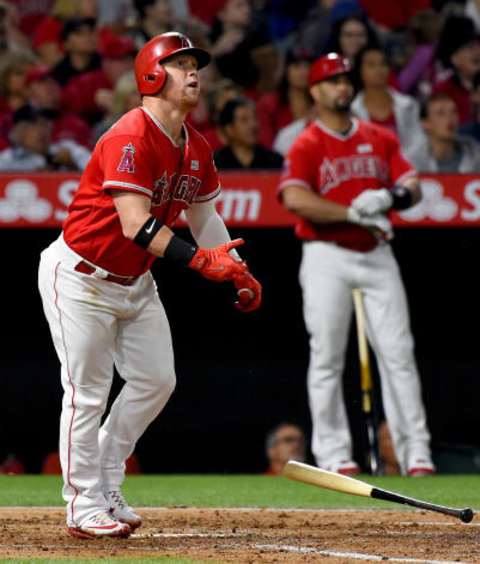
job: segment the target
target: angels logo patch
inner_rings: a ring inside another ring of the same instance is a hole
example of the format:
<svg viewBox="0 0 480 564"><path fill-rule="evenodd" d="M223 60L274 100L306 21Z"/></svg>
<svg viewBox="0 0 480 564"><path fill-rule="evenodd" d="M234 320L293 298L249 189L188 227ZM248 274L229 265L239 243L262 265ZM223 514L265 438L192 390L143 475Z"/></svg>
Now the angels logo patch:
<svg viewBox="0 0 480 564"><path fill-rule="evenodd" d="M128 143L128 144L122 148L123 153L118 166L117 169L118 172L126 172L131 173L135 172L135 166L134 159L135 149L132 143Z"/></svg>

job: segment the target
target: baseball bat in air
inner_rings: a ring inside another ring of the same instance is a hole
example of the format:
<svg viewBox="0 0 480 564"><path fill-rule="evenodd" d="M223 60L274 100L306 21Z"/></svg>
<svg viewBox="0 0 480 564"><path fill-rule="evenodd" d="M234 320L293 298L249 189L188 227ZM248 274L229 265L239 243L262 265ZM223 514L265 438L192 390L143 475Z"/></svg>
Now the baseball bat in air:
<svg viewBox="0 0 480 564"><path fill-rule="evenodd" d="M369 463L372 475L379 475L383 474L383 470L379 453L378 435L373 403L373 382L370 364L368 346L366 335L366 324L362 292L358 289L352 290L354 304L360 365L362 400L362 410L365 417L369 447Z"/></svg>
<svg viewBox="0 0 480 564"><path fill-rule="evenodd" d="M459 518L462 522L467 523L472 521L475 512L470 508L458 509L414 499L397 493L375 487L363 481L339 474L327 471L320 468L291 460L284 466L283 475L291 479L305 483L348 494L378 499L403 504L452 516Z"/></svg>

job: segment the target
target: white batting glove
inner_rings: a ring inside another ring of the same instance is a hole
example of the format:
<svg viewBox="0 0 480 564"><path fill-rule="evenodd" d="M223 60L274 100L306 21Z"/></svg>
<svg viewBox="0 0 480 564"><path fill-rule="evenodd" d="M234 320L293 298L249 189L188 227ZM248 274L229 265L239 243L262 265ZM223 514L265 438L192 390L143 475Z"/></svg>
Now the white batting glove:
<svg viewBox="0 0 480 564"><path fill-rule="evenodd" d="M388 241L394 238L393 228L389 219L384 215L379 213L372 215L362 215L352 206L348 207L347 216L347 221L360 225L370 230L375 237L380 241L384 240Z"/></svg>
<svg viewBox="0 0 480 564"><path fill-rule="evenodd" d="M391 208L393 203L393 197L390 191L385 188L380 189L370 189L366 190L356 197L351 203L352 207L361 215L373 215L385 212Z"/></svg>

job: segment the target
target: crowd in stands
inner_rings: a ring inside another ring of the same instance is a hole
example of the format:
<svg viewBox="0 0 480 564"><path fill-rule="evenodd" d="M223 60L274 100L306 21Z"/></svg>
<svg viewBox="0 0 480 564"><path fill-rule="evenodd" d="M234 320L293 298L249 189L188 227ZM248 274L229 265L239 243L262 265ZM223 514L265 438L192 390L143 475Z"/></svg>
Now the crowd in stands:
<svg viewBox="0 0 480 564"><path fill-rule="evenodd" d="M124 113L140 104L132 70L136 51L156 34L174 30L186 33L195 44L212 52L214 63L201 71L202 95L197 108L190 115L191 122L211 143L219 169L278 169L292 142L310 120L315 119L308 84L309 65L321 54L336 51L353 61L356 95L351 107L355 115L397 132L404 151L421 172L474 172L480 169L480 0L404 0L395 3L382 0L151 0L10 0L0 0L0 171L83 171L96 140Z"/></svg>

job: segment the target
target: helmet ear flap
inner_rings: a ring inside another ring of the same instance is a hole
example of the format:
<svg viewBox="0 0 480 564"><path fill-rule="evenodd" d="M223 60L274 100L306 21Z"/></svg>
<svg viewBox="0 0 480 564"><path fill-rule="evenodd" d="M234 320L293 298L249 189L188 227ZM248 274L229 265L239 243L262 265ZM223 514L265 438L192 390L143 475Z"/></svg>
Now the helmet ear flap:
<svg viewBox="0 0 480 564"><path fill-rule="evenodd" d="M163 87L165 83L167 78L167 73L163 67L160 63L154 72L146 72L142 77L142 94L146 94L150 95L157 94Z"/></svg>

